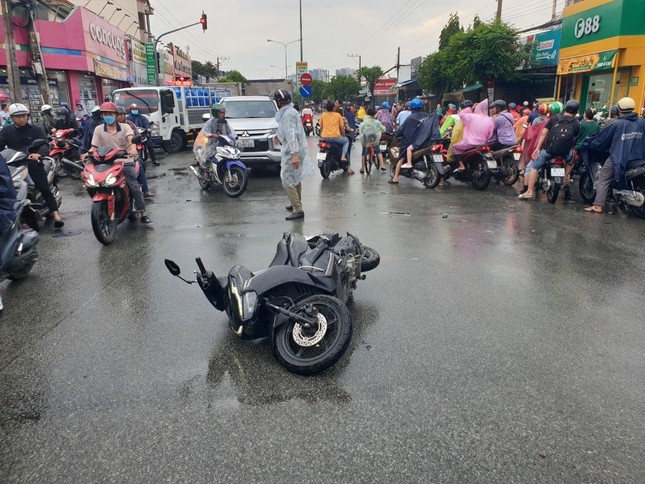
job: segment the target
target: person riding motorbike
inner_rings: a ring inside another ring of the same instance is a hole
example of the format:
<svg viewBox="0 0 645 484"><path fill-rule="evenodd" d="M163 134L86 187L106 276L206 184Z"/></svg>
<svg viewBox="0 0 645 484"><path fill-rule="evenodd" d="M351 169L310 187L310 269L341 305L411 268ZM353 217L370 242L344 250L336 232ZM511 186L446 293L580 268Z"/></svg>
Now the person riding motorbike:
<svg viewBox="0 0 645 484"><path fill-rule="evenodd" d="M456 140L454 134L448 153L450 161L459 161L459 165L456 171L464 170L465 166L461 160L461 155L470 150L483 146L493 133L493 121L488 115L488 100L486 99L475 106L474 111L468 107L462 110L459 114L461 126L463 124L463 136ZM459 124L455 128L455 132L460 128Z"/></svg>
<svg viewBox="0 0 645 484"><path fill-rule="evenodd" d="M403 109L397 114L396 123L397 127L400 127L410 115L411 114L410 101L406 102Z"/></svg>
<svg viewBox="0 0 645 484"><path fill-rule="evenodd" d="M215 103L211 107L211 117L204 125L202 129L202 133L204 137L208 138L204 160L202 164L205 169L210 169L210 165L215 158L216 150L218 143L218 139L220 135L227 136L236 136L225 117L226 110L223 104Z"/></svg>
<svg viewBox="0 0 645 484"><path fill-rule="evenodd" d="M564 108L564 115L559 114L562 110L562 104L558 102L551 104L551 111L552 115L546 123L541 133L536 147L532 155L532 161L526 166L525 173L525 184L518 198L523 199L532 199L534 194L533 191L538 178L539 171L549 159L553 158L553 153L551 153L544 147L549 147L554 142L554 133L556 126L564 124L571 124L572 138L567 141L569 145L565 158L568 163L565 167L565 180L569 181L569 174L573 167L571 163L573 156L572 150L579 133L580 128L580 124L575 117L579 109L579 103L574 100L569 100ZM565 198L568 191L568 183L565 187Z"/></svg>
<svg viewBox="0 0 645 484"><path fill-rule="evenodd" d="M535 116L532 120L529 116L530 125L533 126L538 125L548 118L548 107L546 103L541 103L536 108L537 112L537 116Z"/></svg>
<svg viewBox="0 0 645 484"><path fill-rule="evenodd" d="M364 173L365 168L365 164L368 148L368 143L372 143L373 149L378 158L380 170L385 171L383 156L380 149L380 139L382 134L385 130L384 126L374 118L376 111L374 108L368 108L358 129L358 138L362 145L362 153L360 174Z"/></svg>
<svg viewBox="0 0 645 484"><path fill-rule="evenodd" d="M123 170L125 178L135 205L135 210L141 213L140 219L142 224L150 227L153 223L147 215L145 205L144 197L138 181L136 171L134 165L138 156L136 145L132 144L132 139L134 135L131 127L127 124L122 124L118 123L116 118L118 110L117 106L111 102L104 102L100 107L100 111L103 118L103 124L96 127L93 134L92 141L91 154L99 148L108 147L115 149L121 149L127 151L132 156L132 160L121 161L124 163Z"/></svg>
<svg viewBox="0 0 645 484"><path fill-rule="evenodd" d="M53 107L45 103L41 108L41 120L40 124L44 131L48 136L56 131L56 120L53 115Z"/></svg>
<svg viewBox="0 0 645 484"><path fill-rule="evenodd" d="M597 151L610 151L610 156L605 162L599 174L596 186L596 196L592 205L585 208L586 212L603 213L607 196L612 183L623 184L625 171L642 165L642 161L645 160L645 120L639 117L635 112L636 104L632 98L626 97L618 100L617 107L620 117L609 126L601 130L599 134L590 142L589 149Z"/></svg>
<svg viewBox="0 0 645 484"><path fill-rule="evenodd" d="M150 198L154 197L154 193L150 192L145 171L145 164L141 157L137 156L137 162L139 166L139 173L137 179L141 186L143 192L144 198ZM132 128L134 136L138 136L140 132L138 128L135 124L130 121L126 119L126 110L122 107L118 107L117 116L117 122L121 124L127 124Z"/></svg>
<svg viewBox="0 0 645 484"><path fill-rule="evenodd" d="M24 104L16 103L9 106L9 111L13 124L4 127L0 132L0 151L7 148L27 153L28 149L35 140L48 139L41 126L29 123L29 110ZM62 228L64 223L59 212L56 200L50 189L45 168L39 161L41 157L49 155L49 145L45 142L38 152L27 155L29 160L28 169L29 174L36 187L41 193L54 220L54 228Z"/></svg>
<svg viewBox="0 0 645 484"><path fill-rule="evenodd" d="M150 124L147 118L141 114L138 105L135 103L131 103L128 109L130 113L126 119L130 121L136 125L140 130L147 130L150 128ZM154 148L151 137L149 135L145 143L146 147L152 161L153 165L158 166L161 164L157 160Z"/></svg>
<svg viewBox="0 0 645 484"><path fill-rule="evenodd" d="M388 132L393 132L395 129L395 119L390 109L390 104L387 102L383 102L380 109L376 112L376 119L380 121Z"/></svg>
<svg viewBox="0 0 645 484"><path fill-rule="evenodd" d="M83 135L81 141L82 146L85 151L89 150L91 147L91 142L95 128L103 123L102 122L100 110L100 106L96 106L91 109L90 113L90 117L83 132Z"/></svg>
<svg viewBox="0 0 645 484"><path fill-rule="evenodd" d="M341 159L342 163L347 161L347 154L349 145L349 141L345 134L344 122L341 115L335 111L335 104L329 101L326 106L326 111L319 117L319 123L321 130L321 138L322 140L340 145L342 150Z"/></svg>
<svg viewBox="0 0 645 484"><path fill-rule="evenodd" d="M454 114L446 115L440 128L440 133L442 137L449 136L460 118L455 112ZM460 103L461 110L472 108L473 102L469 100L465 100Z"/></svg>
<svg viewBox="0 0 645 484"><path fill-rule="evenodd" d="M515 146L517 142L514 126L515 120L513 115L507 110L507 106L505 100L496 100L490 105L489 109L493 122L493 132L487 142L492 151L498 151L508 147Z"/></svg>

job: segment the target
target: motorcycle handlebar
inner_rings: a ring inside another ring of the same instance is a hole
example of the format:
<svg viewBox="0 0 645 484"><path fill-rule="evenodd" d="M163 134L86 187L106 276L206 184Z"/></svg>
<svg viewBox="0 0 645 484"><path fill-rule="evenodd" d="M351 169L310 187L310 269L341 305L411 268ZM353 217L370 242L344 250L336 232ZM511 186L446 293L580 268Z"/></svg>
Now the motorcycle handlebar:
<svg viewBox="0 0 645 484"><path fill-rule="evenodd" d="M200 257L198 257L195 259L198 267L202 275L206 274L206 270Z"/></svg>

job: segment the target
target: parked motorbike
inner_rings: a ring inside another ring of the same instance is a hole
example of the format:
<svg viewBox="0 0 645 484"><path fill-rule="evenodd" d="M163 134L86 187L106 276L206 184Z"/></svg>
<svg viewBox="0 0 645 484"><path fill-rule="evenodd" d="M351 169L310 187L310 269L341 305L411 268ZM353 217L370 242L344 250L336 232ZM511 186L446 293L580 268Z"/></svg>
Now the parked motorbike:
<svg viewBox="0 0 645 484"><path fill-rule="evenodd" d="M435 188L441 180L440 168L445 161L445 154L442 155L443 144L438 143L434 143L426 147L413 152L412 158L413 162L413 167L409 168L402 167L399 174L407 178L418 180L427 188ZM394 176L396 165L400 155L400 141L396 140L390 148L391 164L391 175Z"/></svg>
<svg viewBox="0 0 645 484"><path fill-rule="evenodd" d="M18 152L20 154L13 157L7 163L10 170L15 185L21 182L26 183L28 188L27 193L27 206L23 212L22 220L35 230L39 230L39 225L42 221L42 219L50 215L50 209L42 194L33 183L28 173L28 165L31 163L39 163L43 165L47 177L49 188L55 199L58 207L60 207L62 200L62 194L59 189L56 182L56 176L54 172L54 160L49 157L41 157L38 161L28 160L28 154L35 153L44 145L48 144L47 140L35 140L28 149L28 153Z"/></svg>
<svg viewBox="0 0 645 484"><path fill-rule="evenodd" d="M489 186L493 172L498 170L497 161L492 157L489 146L482 146L466 152L461 155L461 159L465 167L465 170L457 170L458 164L457 162L448 163L447 152L442 150L444 161L441 165L436 164L441 176L444 180L448 180L452 176L457 180L465 183L469 183L477 190L483 191ZM449 140L443 146L449 145Z"/></svg>
<svg viewBox="0 0 645 484"><path fill-rule="evenodd" d="M197 166L190 166L191 170L198 179L198 183L202 189L207 190L213 185L222 185L225 193L230 197L238 197L243 194L247 187L248 183L248 169L241 160L241 152L236 146L236 141L234 137L221 135L217 139L217 144L215 158L211 160L205 160L205 146L201 146L197 148L195 155L198 162Z"/></svg>
<svg viewBox="0 0 645 484"><path fill-rule="evenodd" d="M302 121L304 130L306 135L309 136L314 132L313 117L313 116L308 114L302 116Z"/></svg>
<svg viewBox="0 0 645 484"><path fill-rule="evenodd" d="M321 140L318 144L319 150L317 157L318 168L319 168L321 175L324 179L328 179L332 172L339 170L347 171L350 165L349 161L341 161L342 153L342 148L339 144Z"/></svg>
<svg viewBox="0 0 645 484"><path fill-rule="evenodd" d="M58 129L55 133L50 145L50 150L49 157L54 161L54 173L60 178L64 178L68 176L74 179L79 179L84 165L80 158L81 150L81 142L72 138L78 134L77 129Z"/></svg>
<svg viewBox="0 0 645 484"><path fill-rule="evenodd" d="M39 241L39 236L35 230L22 228L22 221L23 211L29 203L28 196L28 187L25 182L20 181L14 184L17 191L17 200L14 205L15 215L11 225L0 238L0 282L7 280L19 280L27 277L38 258L37 245ZM28 156L24 153L11 150L3 150L2 155L7 162L20 158L24 159ZM0 310L4 308L0 295Z"/></svg>
<svg viewBox="0 0 645 484"><path fill-rule="evenodd" d="M519 178L519 174L518 163L522 153L522 148L520 144L506 148L491 152L492 157L494 158L497 164L496 169L491 169L491 174L496 180L501 181L507 186L511 186L516 183Z"/></svg>
<svg viewBox="0 0 645 484"><path fill-rule="evenodd" d="M376 268L380 260L377 252L362 245L358 239L350 234L344 237L337 234L322 234L307 240L300 235L285 233L278 244L276 255L268 268L254 273L239 265L234 266L226 277L219 277L205 268L200 258L195 259L197 263L196 282L182 279L179 265L166 258L165 264L171 274L190 284L197 283L210 303L219 311L225 311L229 318L229 327L241 338L247 340L269 337L277 361L289 371L305 375L318 373L334 365L342 356L350 343L352 332L352 318L346 305L359 279L364 279L362 272Z"/></svg>
<svg viewBox="0 0 645 484"><path fill-rule="evenodd" d="M124 174L124 163L133 163L138 175L139 169L139 164L134 162L127 151L108 147L103 147L93 152L91 157L85 166L81 176L88 193L92 198L91 219L92 229L98 241L105 245L111 244L116 236L117 226L127 218L135 220L133 200ZM136 136L132 139L135 144L140 141L140 137Z"/></svg>

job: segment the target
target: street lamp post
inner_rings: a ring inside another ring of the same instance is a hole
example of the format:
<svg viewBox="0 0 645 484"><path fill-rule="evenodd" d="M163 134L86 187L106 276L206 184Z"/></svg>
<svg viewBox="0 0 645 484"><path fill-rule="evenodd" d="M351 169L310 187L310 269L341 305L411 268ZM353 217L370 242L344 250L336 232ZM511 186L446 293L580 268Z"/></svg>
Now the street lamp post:
<svg viewBox="0 0 645 484"><path fill-rule="evenodd" d="M286 80L288 76L288 72L287 70L288 68L287 63L288 65L287 52L287 46L293 43L301 41L301 39L297 39L293 41L286 43L269 39L267 39L267 42L272 43L276 43L282 45L284 48L284 54L285 60L284 58L285 66L285 80Z"/></svg>

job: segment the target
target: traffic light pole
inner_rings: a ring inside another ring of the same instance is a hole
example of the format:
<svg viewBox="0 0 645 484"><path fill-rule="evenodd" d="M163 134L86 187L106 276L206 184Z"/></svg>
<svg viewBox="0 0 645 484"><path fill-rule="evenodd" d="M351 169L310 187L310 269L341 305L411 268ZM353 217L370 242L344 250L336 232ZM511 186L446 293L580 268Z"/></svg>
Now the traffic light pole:
<svg viewBox="0 0 645 484"><path fill-rule="evenodd" d="M159 86L159 74L160 74L159 70L160 66L159 64L157 50L158 44L161 38L169 34L177 32L197 25L201 25L203 23L200 21L198 22L181 27L180 28L165 32L157 37L155 41L154 47L155 71L155 84Z"/></svg>

